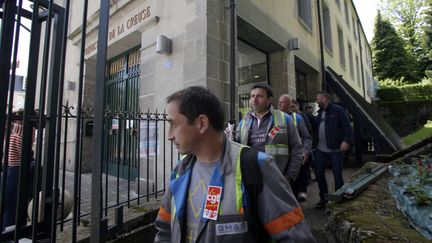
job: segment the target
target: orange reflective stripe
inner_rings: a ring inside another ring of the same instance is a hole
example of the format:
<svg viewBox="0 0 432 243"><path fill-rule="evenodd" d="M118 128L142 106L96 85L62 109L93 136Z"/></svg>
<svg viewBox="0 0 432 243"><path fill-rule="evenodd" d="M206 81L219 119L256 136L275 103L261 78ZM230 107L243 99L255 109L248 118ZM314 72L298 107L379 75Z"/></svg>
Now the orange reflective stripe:
<svg viewBox="0 0 432 243"><path fill-rule="evenodd" d="M302 211L300 208L296 208L291 211L267 223L264 226L267 232L272 235L277 234L289 229L304 220L304 216Z"/></svg>
<svg viewBox="0 0 432 243"><path fill-rule="evenodd" d="M244 213L244 208L242 206L239 211L239 214L243 215Z"/></svg>
<svg viewBox="0 0 432 243"><path fill-rule="evenodd" d="M160 207L158 215L163 221L170 222L171 218L171 214L168 212L162 207Z"/></svg>

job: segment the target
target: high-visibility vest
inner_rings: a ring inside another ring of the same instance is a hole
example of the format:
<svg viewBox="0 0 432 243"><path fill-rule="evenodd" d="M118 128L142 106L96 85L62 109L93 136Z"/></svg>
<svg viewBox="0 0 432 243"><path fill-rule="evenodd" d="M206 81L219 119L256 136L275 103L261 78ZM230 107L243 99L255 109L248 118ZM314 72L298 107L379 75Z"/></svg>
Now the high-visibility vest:
<svg viewBox="0 0 432 243"><path fill-rule="evenodd" d="M285 117L285 113L277 110L272 110L272 120L269 125L274 124L274 125L270 130L276 127L280 128L279 133L274 139L270 139L269 136L266 136L266 143L264 152L273 156L274 157L279 168L283 173L288 165L289 155L289 150L287 132L287 125ZM248 145L249 131L251 127L252 123L252 116L248 115L240 122L239 127L240 134L239 135L239 143Z"/></svg>

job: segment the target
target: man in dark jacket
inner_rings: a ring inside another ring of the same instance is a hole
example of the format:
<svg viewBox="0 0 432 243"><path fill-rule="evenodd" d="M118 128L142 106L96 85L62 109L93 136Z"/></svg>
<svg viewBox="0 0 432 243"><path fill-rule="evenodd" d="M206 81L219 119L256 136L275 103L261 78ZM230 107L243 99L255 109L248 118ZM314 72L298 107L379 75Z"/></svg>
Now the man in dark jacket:
<svg viewBox="0 0 432 243"><path fill-rule="evenodd" d="M327 161L330 161L334 177L335 185L335 191L342 187L344 183L342 173L343 152L347 151L349 149L352 138L352 129L347 114L343 108L331 102L329 93L322 91L317 93L316 97L316 101L320 108L317 119L318 131L314 140L315 156L315 172L319 188L320 200L316 205L318 207L323 207L328 201L327 195L328 189L325 172Z"/></svg>

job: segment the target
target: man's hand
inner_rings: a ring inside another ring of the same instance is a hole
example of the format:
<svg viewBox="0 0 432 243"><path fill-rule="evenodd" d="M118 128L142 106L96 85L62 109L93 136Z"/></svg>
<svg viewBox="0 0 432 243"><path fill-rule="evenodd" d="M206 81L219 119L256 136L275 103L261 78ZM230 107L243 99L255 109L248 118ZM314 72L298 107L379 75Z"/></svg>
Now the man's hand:
<svg viewBox="0 0 432 243"><path fill-rule="evenodd" d="M349 150L350 145L348 145L350 144L344 141L340 146L340 150L343 152L347 151L348 150Z"/></svg>
<svg viewBox="0 0 432 243"><path fill-rule="evenodd" d="M304 154L303 158L302 165L305 165L308 160L309 156L306 154Z"/></svg>
<svg viewBox="0 0 432 243"><path fill-rule="evenodd" d="M234 136L234 132L236 131L233 131L233 125L228 124L228 126L224 131L224 132L228 139L232 140L236 139L232 136Z"/></svg>

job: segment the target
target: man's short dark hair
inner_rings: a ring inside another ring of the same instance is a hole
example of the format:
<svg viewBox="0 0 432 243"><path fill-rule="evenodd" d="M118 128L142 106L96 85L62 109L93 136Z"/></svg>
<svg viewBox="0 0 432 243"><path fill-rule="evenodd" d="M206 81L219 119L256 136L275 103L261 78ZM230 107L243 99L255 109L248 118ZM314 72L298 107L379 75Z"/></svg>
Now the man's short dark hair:
<svg viewBox="0 0 432 243"><path fill-rule="evenodd" d="M273 92L271 86L267 85L269 84L263 83L258 83L254 85L253 85L251 89L250 89L251 91L257 88L260 88L265 90L267 94L267 97L273 97Z"/></svg>
<svg viewBox="0 0 432 243"><path fill-rule="evenodd" d="M321 91L317 92L317 95L321 95L325 97L330 98L330 94L326 91Z"/></svg>
<svg viewBox="0 0 432 243"><path fill-rule="evenodd" d="M223 131L224 121L224 112L221 104L218 98L206 88L199 86L191 86L176 92L172 94L166 98L167 103L171 103L173 102L177 103L180 113L186 116L188 123L192 124L198 116L202 114L207 116L211 125L215 130L219 131Z"/></svg>
<svg viewBox="0 0 432 243"><path fill-rule="evenodd" d="M292 102L293 103L298 106L299 106L299 105L298 101L297 101L293 99Z"/></svg>

